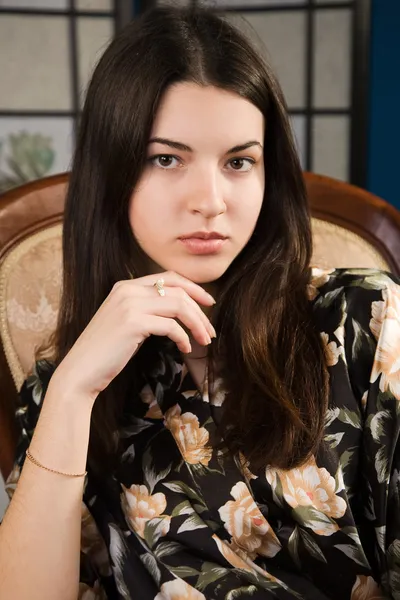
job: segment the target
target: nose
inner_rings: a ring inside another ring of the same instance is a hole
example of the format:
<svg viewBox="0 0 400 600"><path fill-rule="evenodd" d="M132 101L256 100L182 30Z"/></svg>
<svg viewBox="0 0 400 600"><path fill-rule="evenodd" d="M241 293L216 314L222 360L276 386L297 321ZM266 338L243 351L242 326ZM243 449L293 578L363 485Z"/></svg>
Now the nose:
<svg viewBox="0 0 400 600"><path fill-rule="evenodd" d="M221 174L209 170L199 170L193 177L189 185L188 200L188 208L191 213L198 213L208 219L218 216L226 211L226 205L224 197L223 184Z"/></svg>

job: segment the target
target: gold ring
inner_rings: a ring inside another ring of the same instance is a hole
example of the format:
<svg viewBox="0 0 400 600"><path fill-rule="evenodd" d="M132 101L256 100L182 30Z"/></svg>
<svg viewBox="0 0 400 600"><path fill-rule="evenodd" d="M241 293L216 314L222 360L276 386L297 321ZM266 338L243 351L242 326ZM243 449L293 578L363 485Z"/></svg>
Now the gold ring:
<svg viewBox="0 0 400 600"><path fill-rule="evenodd" d="M160 278L154 284L154 285L156 288L159 295L163 297L166 293L164 287L164 279Z"/></svg>

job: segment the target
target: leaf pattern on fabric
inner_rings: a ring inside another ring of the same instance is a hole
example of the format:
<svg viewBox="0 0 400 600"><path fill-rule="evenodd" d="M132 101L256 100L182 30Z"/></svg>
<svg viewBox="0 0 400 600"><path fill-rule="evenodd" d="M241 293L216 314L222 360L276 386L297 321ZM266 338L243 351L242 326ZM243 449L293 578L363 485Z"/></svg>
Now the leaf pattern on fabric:
<svg viewBox="0 0 400 600"><path fill-rule="evenodd" d="M314 317L326 354L330 391L323 441L317 453L300 467L285 471L266 464L264 472L253 473L247 458L217 451L212 448L226 393L218 371L213 385L199 392L175 344L165 338L148 338L136 357L140 368L135 390L127 397L119 430L120 454L115 472L100 477L88 470L83 497L80 590L80 599L201 600L295 600L380 600L384 598L400 599L400 282L390 274L368 269L314 270L308 291ZM20 391L16 413L21 432L14 468L5 486L11 498L14 492L54 366L46 361L39 361Z"/></svg>

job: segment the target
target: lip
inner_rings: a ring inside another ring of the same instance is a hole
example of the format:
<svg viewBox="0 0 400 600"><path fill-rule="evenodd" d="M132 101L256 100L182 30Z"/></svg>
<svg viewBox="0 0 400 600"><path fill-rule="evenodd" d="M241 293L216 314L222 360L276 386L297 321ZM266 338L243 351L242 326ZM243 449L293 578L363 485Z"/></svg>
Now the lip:
<svg viewBox="0 0 400 600"><path fill-rule="evenodd" d="M200 239L204 240L219 239L226 239L226 236L223 235L218 232L197 231L192 233L180 236L179 240L180 238L181 240L192 239Z"/></svg>
<svg viewBox="0 0 400 600"><path fill-rule="evenodd" d="M221 251L223 246L228 239L224 237L210 238L188 237L180 238L179 240L190 254L199 255L209 255L216 254Z"/></svg>

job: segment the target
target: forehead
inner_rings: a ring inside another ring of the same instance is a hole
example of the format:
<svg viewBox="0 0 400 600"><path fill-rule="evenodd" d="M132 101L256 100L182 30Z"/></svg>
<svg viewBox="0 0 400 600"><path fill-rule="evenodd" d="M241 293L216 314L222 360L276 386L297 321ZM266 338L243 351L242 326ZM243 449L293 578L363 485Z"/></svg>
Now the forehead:
<svg viewBox="0 0 400 600"><path fill-rule="evenodd" d="M186 82L174 85L167 89L163 97L154 121L151 136L168 137L195 145L207 141L230 147L254 138L262 144L264 132L264 117L260 110L249 101L234 93L211 86L200 86L193 83Z"/></svg>

